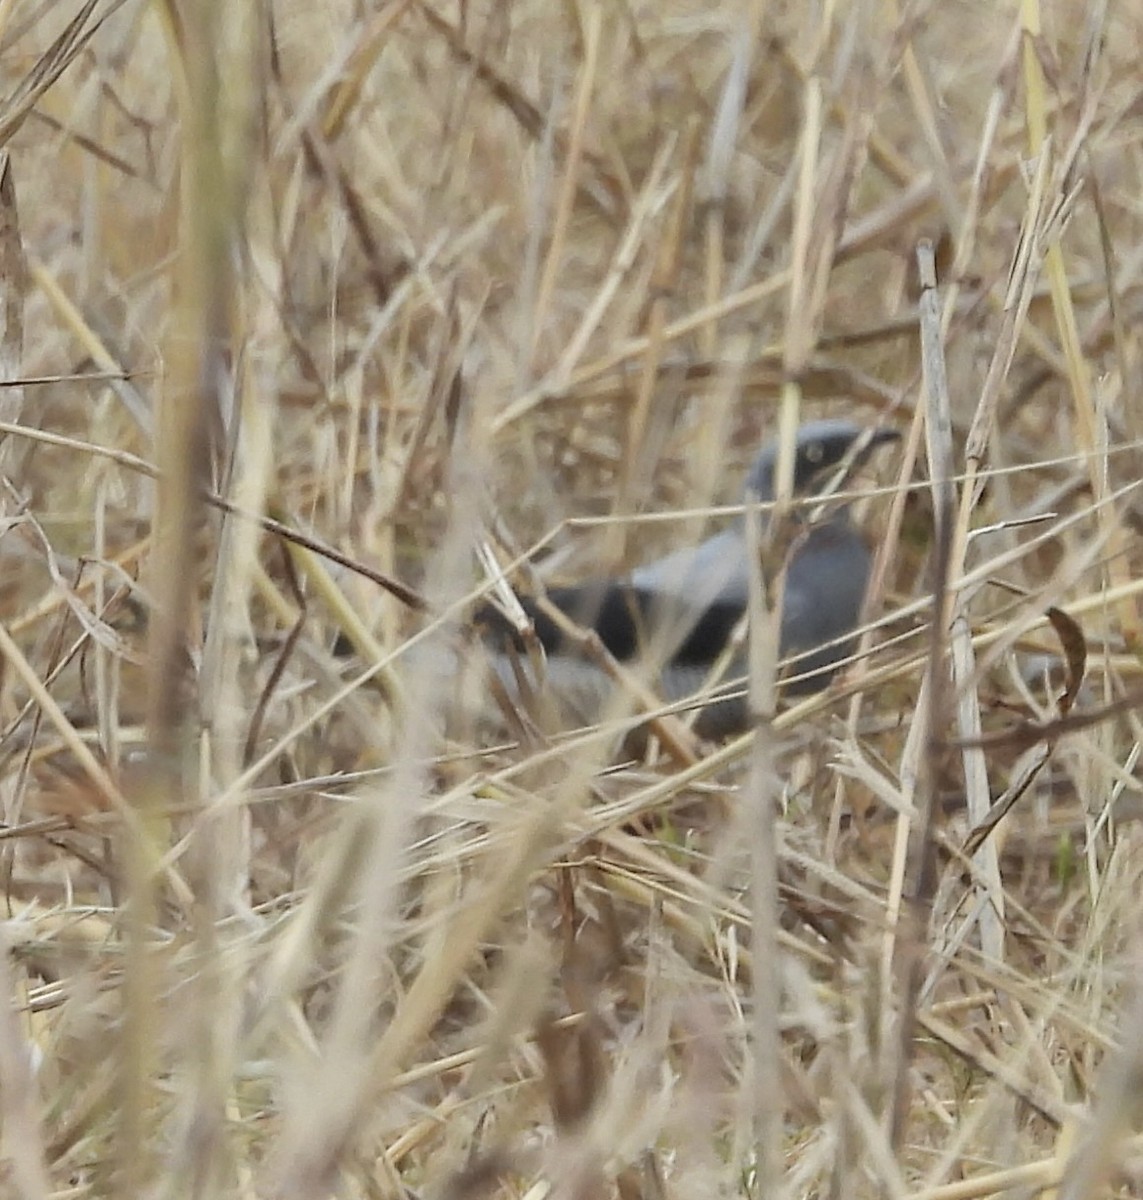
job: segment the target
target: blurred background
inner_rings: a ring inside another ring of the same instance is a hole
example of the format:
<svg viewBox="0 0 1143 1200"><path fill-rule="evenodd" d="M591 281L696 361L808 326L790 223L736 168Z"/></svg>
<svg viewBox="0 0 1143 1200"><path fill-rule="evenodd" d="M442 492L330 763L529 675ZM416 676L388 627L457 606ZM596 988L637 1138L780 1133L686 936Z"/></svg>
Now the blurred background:
<svg viewBox="0 0 1143 1200"><path fill-rule="evenodd" d="M5 901L0 1043L0 1190L12 1195L394 1196L981 1195L1007 1187L1137 1188L1139 1148L1129 1136L1138 906L1139 575L1140 13L1132 4L565 0L186 3L0 2L0 503L0 867ZM832 687L715 746L677 723L632 740L648 704L621 684L599 724L575 730L496 705L468 617L486 595L624 570L726 524L754 453L787 420L840 415L901 430L901 446L860 472L855 513L879 552L860 657ZM1126 1054L1104 1067L1123 1020ZM917 271L931 246L937 290Z"/></svg>

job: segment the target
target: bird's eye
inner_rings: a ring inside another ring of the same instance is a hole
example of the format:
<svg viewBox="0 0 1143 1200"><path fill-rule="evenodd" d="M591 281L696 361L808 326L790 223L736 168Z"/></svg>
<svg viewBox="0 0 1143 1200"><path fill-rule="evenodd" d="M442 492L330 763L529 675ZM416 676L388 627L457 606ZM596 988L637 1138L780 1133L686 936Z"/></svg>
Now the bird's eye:
<svg viewBox="0 0 1143 1200"><path fill-rule="evenodd" d="M805 449L805 456L809 463L815 465L819 464L823 460L824 454L824 450L822 444L817 442L812 442Z"/></svg>

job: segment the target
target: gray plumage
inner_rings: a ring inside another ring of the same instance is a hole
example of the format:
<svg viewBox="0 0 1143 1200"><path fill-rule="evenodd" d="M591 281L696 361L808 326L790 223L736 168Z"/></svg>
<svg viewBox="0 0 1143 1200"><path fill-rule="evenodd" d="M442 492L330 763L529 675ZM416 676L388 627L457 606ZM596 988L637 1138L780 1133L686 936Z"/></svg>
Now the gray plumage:
<svg viewBox="0 0 1143 1200"><path fill-rule="evenodd" d="M547 599L577 624L594 629L605 647L620 661L645 660L665 663L652 681L663 700L674 703L699 690L749 606L750 566L744 521L740 517L712 537L633 570L628 577L548 589ZM811 525L805 507L797 511L786 571L779 656L800 656L792 666L787 693L804 693L822 689L854 647L851 636L860 619L871 565L870 549L843 507L834 507ZM892 429L872 429L862 449L855 449L864 428L848 420L818 420L801 425L796 438L793 483L795 496L815 496L849 454L854 468L877 446L898 436ZM557 624L532 602L523 603L547 656L546 682L578 719L593 720L612 685L607 676L568 645ZM706 737L722 736L743 729L749 720L741 679L721 686L714 700L705 700L695 726ZM480 615L488 627L494 670L514 690L522 644L503 617L488 608ZM776 439L764 444L746 476L746 494L765 502L774 500L779 448ZM740 655L726 675L727 681L745 673Z"/></svg>

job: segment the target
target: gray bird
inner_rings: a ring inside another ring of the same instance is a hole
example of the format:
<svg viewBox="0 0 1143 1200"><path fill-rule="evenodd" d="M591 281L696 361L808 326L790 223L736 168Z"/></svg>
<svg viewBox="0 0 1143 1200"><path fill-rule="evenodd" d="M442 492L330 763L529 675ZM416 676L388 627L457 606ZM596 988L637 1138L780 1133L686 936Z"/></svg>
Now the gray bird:
<svg viewBox="0 0 1143 1200"><path fill-rule="evenodd" d="M577 625L594 630L605 648L620 662L645 660L664 664L656 679L658 693L670 703L697 692L724 650L748 607L750 568L744 520L738 517L724 530L696 546L680 549L619 579L602 579L547 590L547 600ZM787 566L781 625L780 658L791 659L794 678L783 686L787 694L804 694L823 689L852 650L868 583L872 552L844 506L835 506L810 525L808 507L798 508L790 519L797 522ZM866 429L846 419L809 421L798 428L792 489L798 498L817 494L845 459L851 472L877 447L900 436L894 429L873 428L860 446L858 440ZM559 626L534 601L522 601L547 660L546 682L580 718L591 719L610 685L604 673L570 646ZM514 690L523 661L524 642L499 611L487 605L476 617L486 628L494 670ZM721 687L704 703L695 726L703 736L718 737L742 730L749 719L741 680ZM776 439L764 444L746 478L746 495L765 502L774 500L779 447ZM744 662L733 662L730 676L744 674Z"/></svg>

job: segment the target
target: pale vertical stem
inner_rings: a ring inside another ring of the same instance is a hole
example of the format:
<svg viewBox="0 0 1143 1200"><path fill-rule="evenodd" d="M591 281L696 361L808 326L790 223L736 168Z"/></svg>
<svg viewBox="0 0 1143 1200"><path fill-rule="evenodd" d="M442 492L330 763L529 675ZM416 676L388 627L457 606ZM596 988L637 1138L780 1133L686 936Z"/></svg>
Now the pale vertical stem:
<svg viewBox="0 0 1143 1200"><path fill-rule="evenodd" d="M914 719L924 722L924 733L918 737L917 819L911 830L907 870L894 957L897 1003L897 1034L893 1048L893 1086L889 1119L890 1141L895 1148L901 1146L911 1103L911 1069L917 1000L923 968L931 906L936 884L937 867L932 825L934 817L940 731L944 730L948 705L949 681L946 654L949 613L949 582L955 494L950 472L951 431L944 428L940 410L927 406L926 418L935 519L933 609L925 684L928 704ZM931 405L934 392L947 388L943 381L943 357L940 353L940 318L932 244L926 241L917 248L922 290L921 309L922 358L926 405Z"/></svg>
<svg viewBox="0 0 1143 1200"><path fill-rule="evenodd" d="M748 826L751 832L751 939L753 1004L750 1060L756 1168L755 1196L778 1200L784 1195L783 1133L785 1116L780 1018L782 996L778 939L779 916L778 875L777 769L775 763L774 724L777 703L776 680L784 571L775 582L776 603L771 605L762 566L763 541L759 512L754 508L745 515L750 571L750 616L748 701L754 725L747 802L753 817Z"/></svg>
<svg viewBox="0 0 1143 1200"><path fill-rule="evenodd" d="M563 260L563 254L578 185L578 174L583 152L585 130L594 90L602 31L602 8L594 4L585 17L585 48L578 89L573 109L566 161L557 199L549 248L536 292L535 315L531 332L532 336L531 355L535 354Z"/></svg>

